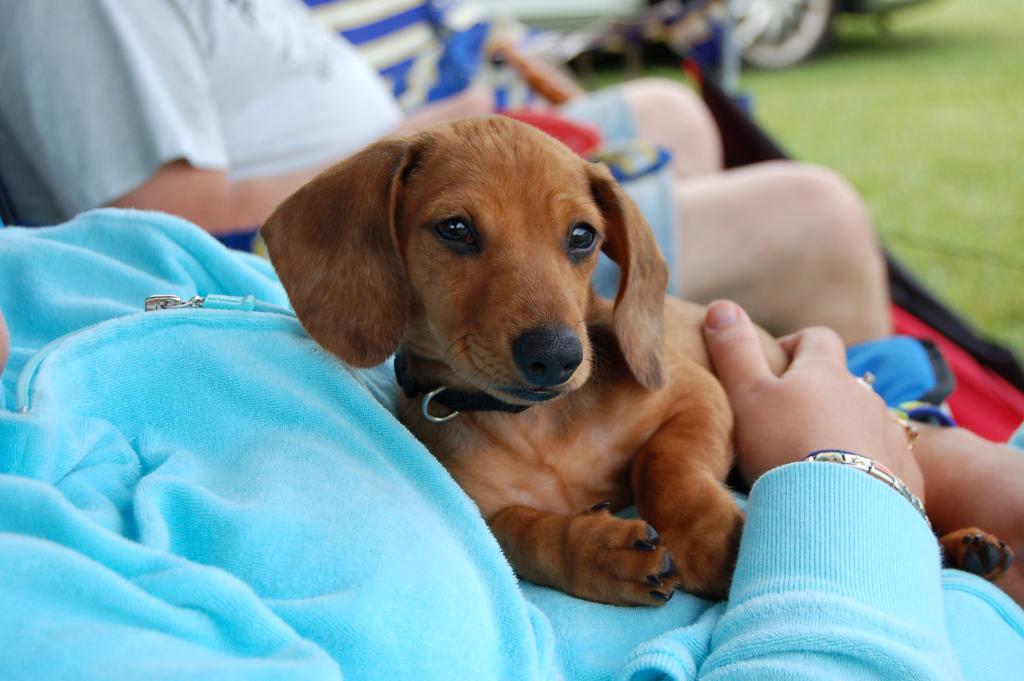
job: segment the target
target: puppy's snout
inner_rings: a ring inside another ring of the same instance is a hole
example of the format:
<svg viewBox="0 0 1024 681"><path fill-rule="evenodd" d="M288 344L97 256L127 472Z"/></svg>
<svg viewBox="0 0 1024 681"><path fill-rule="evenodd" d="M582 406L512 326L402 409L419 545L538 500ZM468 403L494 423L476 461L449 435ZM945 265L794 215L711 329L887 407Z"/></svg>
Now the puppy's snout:
<svg viewBox="0 0 1024 681"><path fill-rule="evenodd" d="M513 358L520 372L527 382L537 387L549 387L563 383L571 377L582 361L583 357L583 346L577 335L571 330L565 327L528 330L513 340Z"/></svg>

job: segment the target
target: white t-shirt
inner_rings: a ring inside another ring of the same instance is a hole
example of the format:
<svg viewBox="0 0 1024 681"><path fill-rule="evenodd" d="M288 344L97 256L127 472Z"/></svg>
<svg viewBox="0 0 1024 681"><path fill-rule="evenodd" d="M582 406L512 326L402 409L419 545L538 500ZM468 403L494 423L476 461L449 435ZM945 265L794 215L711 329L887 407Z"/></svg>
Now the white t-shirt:
<svg viewBox="0 0 1024 681"><path fill-rule="evenodd" d="M20 223L51 224L117 199L147 180L163 164L181 158L200 168L227 170L232 180L272 176L337 160L392 129L401 118L396 102L371 67L347 44L316 23L298 0L35 0L0 3L0 176Z"/></svg>

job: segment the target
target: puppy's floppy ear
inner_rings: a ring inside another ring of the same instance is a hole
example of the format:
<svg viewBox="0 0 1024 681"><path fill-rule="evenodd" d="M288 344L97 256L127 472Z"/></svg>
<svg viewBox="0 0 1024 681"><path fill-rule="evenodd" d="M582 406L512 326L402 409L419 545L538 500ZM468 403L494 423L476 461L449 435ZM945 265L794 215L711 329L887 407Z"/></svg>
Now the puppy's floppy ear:
<svg viewBox="0 0 1024 681"><path fill-rule="evenodd" d="M587 164L591 191L604 217L606 225L606 240L602 248L620 267L620 276L613 314L614 331L625 360L639 383L650 390L662 384L662 364L664 352L663 317L668 278L668 269L648 224L635 203L628 197L603 164Z"/></svg>
<svg viewBox="0 0 1024 681"><path fill-rule="evenodd" d="M403 176L413 162L412 142L402 137L385 138L322 172L281 204L260 229L273 264L301 323L315 341L343 360L357 367L371 367L381 362L396 350L406 325L410 293L398 246L396 211Z"/></svg>

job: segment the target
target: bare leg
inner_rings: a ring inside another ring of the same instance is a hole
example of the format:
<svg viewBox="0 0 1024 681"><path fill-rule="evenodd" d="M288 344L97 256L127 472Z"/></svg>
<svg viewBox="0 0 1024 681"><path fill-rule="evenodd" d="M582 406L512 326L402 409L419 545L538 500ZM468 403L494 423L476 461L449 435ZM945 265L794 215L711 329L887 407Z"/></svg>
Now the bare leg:
<svg viewBox="0 0 1024 681"><path fill-rule="evenodd" d="M742 304L756 321L774 334L788 333L815 324L833 328L849 343L887 335L891 330L886 269L866 208L856 193L839 175L822 168L794 162L770 162L676 183L679 234L676 258L678 282L685 298L701 302L724 297Z"/></svg>
<svg viewBox="0 0 1024 681"><path fill-rule="evenodd" d="M722 147L719 132L708 109L692 90L670 79L649 78L626 83L622 90L632 113L637 136L668 148L673 154L673 174L677 178L678 242L676 269L683 296L703 303L722 296L740 302L760 324L779 335L813 325L832 326L849 343L883 336L891 332L886 271L873 227L861 198L840 176L823 168L792 162L773 162L722 172Z"/></svg>
<svg viewBox="0 0 1024 681"><path fill-rule="evenodd" d="M689 88L673 80L662 78L648 78L627 82L621 88L632 114L637 137L666 148L673 153L672 167L675 176L680 179L716 173L722 170L722 144L717 127L711 114L699 97Z"/></svg>
<svg viewBox="0 0 1024 681"><path fill-rule="evenodd" d="M924 475L928 514L939 532L944 533L965 527L976 526L999 537L1011 545L1017 555L1024 558L1024 452L985 439L963 428L920 427L921 433L914 451Z"/></svg>
<svg viewBox="0 0 1024 681"><path fill-rule="evenodd" d="M1004 540L1016 554L1017 560L1008 572L994 582L1024 607L1024 463L1024 452L986 440L965 429L921 427L921 434L915 447L915 453L925 479L926 503L929 515L939 535L961 528L975 526Z"/></svg>

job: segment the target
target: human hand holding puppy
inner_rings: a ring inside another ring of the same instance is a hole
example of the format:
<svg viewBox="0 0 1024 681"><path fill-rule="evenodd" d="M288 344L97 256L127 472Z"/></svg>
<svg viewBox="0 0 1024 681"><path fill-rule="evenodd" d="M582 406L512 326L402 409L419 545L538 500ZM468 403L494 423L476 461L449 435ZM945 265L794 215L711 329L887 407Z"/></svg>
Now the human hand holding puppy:
<svg viewBox="0 0 1024 681"><path fill-rule="evenodd" d="M811 452L830 449L844 449L869 458L885 466L904 482L918 498L924 499L924 483L920 467L909 447L904 429L894 421L881 397L857 382L846 369L844 344L836 332L823 328L810 328L781 339L780 344L793 358L781 377L770 371L752 322L742 308L730 301L717 301L709 306L705 317L704 334L710 356L717 375L727 393L734 412L737 464L746 482L750 484L772 468L800 460Z"/></svg>
<svg viewBox="0 0 1024 681"><path fill-rule="evenodd" d="M703 329L709 355L730 402L734 414L737 466L749 485L769 470L801 459L815 450L842 448L869 458L891 470L920 500L925 498L925 481L932 495L928 516L943 545L945 566L966 570L994 582L1020 604L1024 604L1024 572L1014 561L1014 554L1024 553L1024 528L1020 490L1024 489L1024 460L1012 448L985 440L967 430L920 425L920 439L912 452L903 428L891 418L881 398L857 382L845 368L843 344L833 331L814 327L779 340L792 359L781 376L769 371L749 317L736 303L718 300L707 308Z"/></svg>

